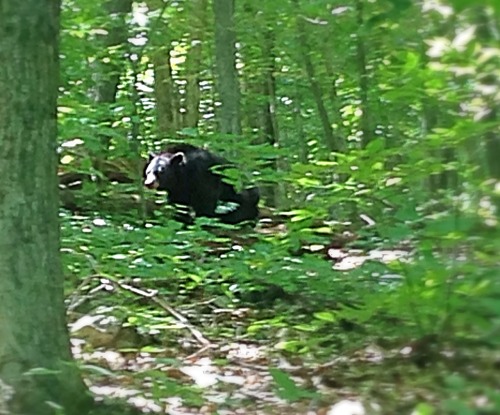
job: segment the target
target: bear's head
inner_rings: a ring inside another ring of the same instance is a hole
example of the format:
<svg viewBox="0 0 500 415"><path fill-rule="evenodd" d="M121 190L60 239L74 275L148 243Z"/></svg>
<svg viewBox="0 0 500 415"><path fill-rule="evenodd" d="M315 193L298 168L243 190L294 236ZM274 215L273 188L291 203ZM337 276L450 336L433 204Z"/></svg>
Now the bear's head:
<svg viewBox="0 0 500 415"><path fill-rule="evenodd" d="M176 182L180 168L186 164L186 155L182 152L172 153L150 154L149 159L144 169L144 185L149 188L161 190L169 190L172 184Z"/></svg>

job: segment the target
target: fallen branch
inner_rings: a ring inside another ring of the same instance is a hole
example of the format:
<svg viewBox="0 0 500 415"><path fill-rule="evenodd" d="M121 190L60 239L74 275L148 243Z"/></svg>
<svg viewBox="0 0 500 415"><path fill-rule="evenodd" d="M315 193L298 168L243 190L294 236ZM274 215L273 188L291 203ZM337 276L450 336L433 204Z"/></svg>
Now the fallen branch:
<svg viewBox="0 0 500 415"><path fill-rule="evenodd" d="M96 279L101 280L102 284L91 291L95 292L104 289L106 285L111 284L113 287L122 289L144 298L148 298L172 315L181 326L181 327L186 328L199 343L204 346L204 350L208 347L213 347L212 343L204 337L200 330L199 330L190 323L188 319L173 308L163 299L158 297L158 290L143 290L128 284L117 281L109 277L101 275L92 275L84 279L85 280L79 286L79 290L91 280ZM82 302L72 302L71 309L73 309Z"/></svg>

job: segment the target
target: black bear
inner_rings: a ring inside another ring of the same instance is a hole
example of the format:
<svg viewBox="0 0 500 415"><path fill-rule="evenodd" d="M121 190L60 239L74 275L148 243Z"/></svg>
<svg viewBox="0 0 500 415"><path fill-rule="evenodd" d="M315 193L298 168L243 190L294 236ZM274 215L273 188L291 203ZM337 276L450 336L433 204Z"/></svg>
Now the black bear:
<svg viewBox="0 0 500 415"><path fill-rule="evenodd" d="M196 216L217 217L224 223L233 224L249 220L254 221L259 215L258 204L260 195L258 188L254 187L237 192L233 186L223 181L223 177L212 169L217 166L229 166L229 162L223 158L214 154L207 150L188 144L177 144L170 147L158 154L151 154L149 159L144 169L144 186L167 191L169 203L191 207L194 211ZM216 214L216 208L219 201L236 203L237 207L232 211L226 213ZM191 216L184 214L177 214L176 219L186 223L192 223Z"/></svg>

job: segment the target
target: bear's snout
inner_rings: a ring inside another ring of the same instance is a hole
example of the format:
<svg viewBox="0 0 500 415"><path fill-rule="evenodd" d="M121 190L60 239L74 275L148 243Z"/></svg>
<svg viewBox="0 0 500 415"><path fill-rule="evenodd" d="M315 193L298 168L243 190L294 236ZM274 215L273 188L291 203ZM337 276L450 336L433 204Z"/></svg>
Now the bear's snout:
<svg viewBox="0 0 500 415"><path fill-rule="evenodd" d="M157 179L155 175L152 173L151 173L147 175L144 181L144 185L148 188L152 189L156 189L157 188L159 184Z"/></svg>

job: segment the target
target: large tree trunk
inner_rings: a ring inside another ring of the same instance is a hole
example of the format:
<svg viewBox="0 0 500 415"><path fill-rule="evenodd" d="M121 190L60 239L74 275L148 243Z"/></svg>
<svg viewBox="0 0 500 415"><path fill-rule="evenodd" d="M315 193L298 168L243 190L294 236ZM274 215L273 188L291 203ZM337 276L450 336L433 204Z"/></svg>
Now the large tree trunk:
<svg viewBox="0 0 500 415"><path fill-rule="evenodd" d="M0 6L0 146L0 251L0 381L14 389L15 394L8 404L11 413L41 415L55 413L52 403L63 405L65 414L83 414L89 401L83 382L71 360L63 297L63 277L59 248L58 197L56 142L56 104L58 81L58 56L59 2L38 0L1 0ZM45 369L43 373L29 374L35 368Z"/></svg>
<svg viewBox="0 0 500 415"><path fill-rule="evenodd" d="M220 132L227 134L241 135L240 91L236 66L236 37L234 27L234 0L214 0L213 4L215 19L215 50L218 92L220 97L221 104L219 114Z"/></svg>

